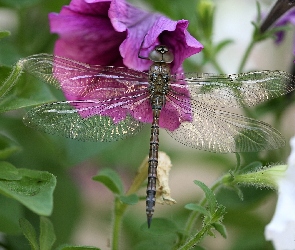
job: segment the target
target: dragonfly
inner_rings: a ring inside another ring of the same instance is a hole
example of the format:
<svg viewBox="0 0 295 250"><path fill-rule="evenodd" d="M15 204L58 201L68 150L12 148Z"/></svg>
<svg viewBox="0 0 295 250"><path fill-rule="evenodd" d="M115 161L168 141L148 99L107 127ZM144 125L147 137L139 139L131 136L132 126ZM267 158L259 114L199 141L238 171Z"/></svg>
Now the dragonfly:
<svg viewBox="0 0 295 250"><path fill-rule="evenodd" d="M284 95L294 90L295 85L294 76L282 71L255 71L247 73L233 74L189 73L172 74L170 68L173 57L172 51L166 45L158 45L150 53L148 57L152 64L148 72L138 71L124 67L90 65L54 55L44 54L33 55L23 59L22 63L25 71L63 91L68 100L44 104L31 109L24 117L24 123L33 128L48 133L86 141L99 141L106 142L119 140L137 134L146 122L151 122L151 132L148 165L148 176L146 196L146 210L148 227L150 227L155 205L160 127L164 127L168 133L177 141L187 146L197 149L220 153L243 152L251 152L276 149L285 145L285 141L281 134L267 123L225 110L228 106L236 108L256 105L264 101ZM74 100L69 99L72 96L78 97Z"/></svg>

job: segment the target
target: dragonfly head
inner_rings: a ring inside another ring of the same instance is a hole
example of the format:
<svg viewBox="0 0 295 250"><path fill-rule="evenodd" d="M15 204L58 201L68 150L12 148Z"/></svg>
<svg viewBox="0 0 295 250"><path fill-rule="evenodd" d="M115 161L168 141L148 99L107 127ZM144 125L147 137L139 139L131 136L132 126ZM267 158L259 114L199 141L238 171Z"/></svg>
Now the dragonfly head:
<svg viewBox="0 0 295 250"><path fill-rule="evenodd" d="M174 57L173 53L169 50L167 46L163 45L158 45L154 48L155 49L151 51L149 55L149 59L153 61L154 62L158 62L171 63L173 61Z"/></svg>

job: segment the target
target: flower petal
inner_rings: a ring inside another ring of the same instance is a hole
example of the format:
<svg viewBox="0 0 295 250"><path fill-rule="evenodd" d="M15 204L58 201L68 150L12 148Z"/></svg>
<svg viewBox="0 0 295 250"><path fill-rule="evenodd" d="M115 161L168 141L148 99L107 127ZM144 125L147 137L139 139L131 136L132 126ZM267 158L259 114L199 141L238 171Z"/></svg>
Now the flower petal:
<svg viewBox="0 0 295 250"><path fill-rule="evenodd" d="M120 45L126 36L126 32L117 32L113 27L107 15L107 13L110 3L107 2L94 4L87 4L82 0L76 0L71 2L70 6L64 6L60 14L52 13L49 15L51 32L59 34L59 38L56 43L54 53L57 55L69 58L90 64L123 66L123 62L119 50Z"/></svg>
<svg viewBox="0 0 295 250"><path fill-rule="evenodd" d="M295 206L295 136L290 141L292 149L290 156L288 160L288 168L283 179L279 180L279 193L276 210L272 220L265 228L265 236L267 240L271 240L274 245L276 250L291 250L295 249L295 212L294 214Z"/></svg>

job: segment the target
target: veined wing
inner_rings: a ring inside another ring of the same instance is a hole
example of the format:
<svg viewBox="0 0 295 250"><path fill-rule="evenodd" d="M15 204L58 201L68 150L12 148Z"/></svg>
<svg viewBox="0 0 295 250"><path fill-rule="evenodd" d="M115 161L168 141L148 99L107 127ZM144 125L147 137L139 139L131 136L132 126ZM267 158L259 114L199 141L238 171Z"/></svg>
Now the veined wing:
<svg viewBox="0 0 295 250"><path fill-rule="evenodd" d="M192 99L206 103L212 106L223 107L253 106L264 101L275 98L295 90L295 80L293 76L283 71L269 71L257 71L246 73L228 75L222 74L221 75L204 73L187 73L175 75L172 78L173 83L170 85L176 89L187 88L189 91ZM178 94L175 91L174 94Z"/></svg>
<svg viewBox="0 0 295 250"><path fill-rule="evenodd" d="M124 119L116 123L109 116L101 115L96 115L83 118L81 114L87 115L90 109L94 109L96 108L103 112L103 108L110 109L109 105L102 105L92 101L69 101L67 102L61 102L51 103L36 107L29 111L24 118L24 123L28 126L40 131L48 133L85 141L99 141L104 142L120 140L132 135L134 135L139 132L142 127L142 123L134 119L131 115L127 115ZM116 111L113 106L114 113Z"/></svg>
<svg viewBox="0 0 295 250"><path fill-rule="evenodd" d="M185 122L181 124L179 128L173 131L167 131L174 139L187 146L198 149L221 153L238 152L251 152L276 149L285 145L285 141L279 132L268 124L249 118L239 115L216 109L209 105L205 106L204 103L190 99L190 102L182 103L182 105L187 105L186 109L192 113L192 122Z"/></svg>
<svg viewBox="0 0 295 250"><path fill-rule="evenodd" d="M25 71L35 76L41 80L53 85L57 88L61 88L65 94L75 96L91 98L96 97L103 96L103 98L111 98L117 96L122 96L136 92L146 90L148 86L147 77L148 79L147 73L137 71L123 67L102 66L96 65L90 65L78 62L70 59L48 54L36 54L21 60Z"/></svg>

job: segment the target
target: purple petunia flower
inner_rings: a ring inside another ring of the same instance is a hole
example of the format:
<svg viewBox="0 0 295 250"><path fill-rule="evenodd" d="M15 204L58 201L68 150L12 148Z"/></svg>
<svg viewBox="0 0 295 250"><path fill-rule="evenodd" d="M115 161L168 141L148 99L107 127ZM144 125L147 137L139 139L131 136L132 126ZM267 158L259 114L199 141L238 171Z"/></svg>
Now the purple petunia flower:
<svg viewBox="0 0 295 250"><path fill-rule="evenodd" d="M187 32L188 20L173 21L162 15L143 11L127 3L123 0L72 0L69 6L64 6L59 14L53 13L49 14L51 32L59 34L59 38L55 45L54 54L92 65L113 66L119 66L142 71L148 70L152 62L138 58L139 49L141 55L146 57L156 45L163 44L169 47L174 54L174 60L171 64L172 73L182 72L182 62L188 57L203 50L203 46ZM140 101L133 98L130 102L123 106L116 105L112 110L105 107L101 107L79 114L85 117L99 114L111 116L115 123L120 121L130 114L135 118L143 122L152 123L152 113L148 98L142 97L140 106L135 107L131 102ZM79 94L75 95L67 93L66 87L61 86L68 100L97 100L98 105L108 99L113 98L111 93L99 91L99 84L103 89L126 88L120 81L110 81L97 78L97 89L85 79L70 83L70 88L77 87L85 89L83 96ZM182 121L191 121L191 116L187 110L179 110L167 101L160 118L160 126L172 130L176 129ZM110 101L108 105L115 106L115 102ZM113 96L120 97L120 93L116 92ZM74 71L71 80L75 79ZM121 93L126 95L126 91ZM128 100L128 96L123 96ZM136 88L140 88L139 84Z"/></svg>
<svg viewBox="0 0 295 250"><path fill-rule="evenodd" d="M291 23L291 24L295 25L295 10L293 7L292 9L288 11L281 17L275 22L275 26L277 27L284 26ZM285 31L280 31L276 33L276 38L275 42L278 44L280 44L283 40L285 36Z"/></svg>

